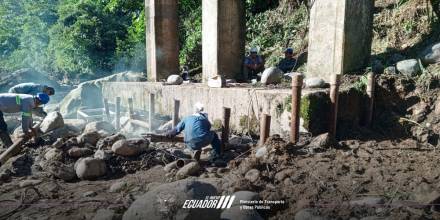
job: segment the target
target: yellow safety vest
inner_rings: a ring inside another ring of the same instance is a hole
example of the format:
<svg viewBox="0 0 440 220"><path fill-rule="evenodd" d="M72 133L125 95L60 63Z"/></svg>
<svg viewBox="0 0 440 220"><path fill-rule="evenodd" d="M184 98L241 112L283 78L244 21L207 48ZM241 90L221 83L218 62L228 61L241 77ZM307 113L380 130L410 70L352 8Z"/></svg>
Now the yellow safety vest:
<svg viewBox="0 0 440 220"><path fill-rule="evenodd" d="M22 112L22 116L31 117L32 115L32 113L30 112ZM21 100L18 94L16 97L16 103L17 105L21 105Z"/></svg>

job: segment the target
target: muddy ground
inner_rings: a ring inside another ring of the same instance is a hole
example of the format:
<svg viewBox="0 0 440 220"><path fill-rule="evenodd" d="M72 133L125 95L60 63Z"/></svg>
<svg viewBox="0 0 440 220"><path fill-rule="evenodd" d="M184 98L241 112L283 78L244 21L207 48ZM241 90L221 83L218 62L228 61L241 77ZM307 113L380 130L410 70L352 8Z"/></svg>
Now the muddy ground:
<svg viewBox="0 0 440 220"><path fill-rule="evenodd" d="M440 174L438 152L435 148L418 143L411 139L402 140L368 141L351 140L339 142L337 148L311 150L307 145L303 147L286 144L275 136L271 141L272 149L269 158L257 160L253 156L240 158L230 162L228 168L222 168L222 173L215 168L209 168L199 173L202 177L221 177L223 193L227 194L235 191L244 190L258 192L261 197L268 200L285 200L286 206L273 206L272 210L259 212L264 217L270 219L291 219L299 211L309 208L316 211L315 215L333 219L359 219L370 216L382 217L386 219L440 219L440 206L430 205L440 198L439 182ZM29 176L15 177L0 186L1 219L92 219L99 209L110 209L116 213L116 218L120 218L134 200L157 184L173 181L167 175L160 164L149 169L118 177L107 176L95 181L75 181L69 183L52 177L44 172L36 172ZM245 178L246 172L255 168L261 172L257 180L249 180ZM111 186L122 181L127 184L116 192L111 192ZM28 186L23 186L26 180L39 180Z"/></svg>
<svg viewBox="0 0 440 220"><path fill-rule="evenodd" d="M352 130L336 142L330 140L326 134L314 137L303 133L297 145L289 143L274 134L264 146L267 153L257 158L256 151L261 152L255 140L247 144L249 138L236 136L241 144L229 145L225 152L227 167L215 167L206 161L206 150L202 155L201 168L190 177L201 181L214 182L219 194L230 195L238 191L250 191L258 193L261 199L273 201L284 201L285 205L270 205L270 209L258 211L259 215L265 219L440 219L440 191L439 146L438 137L440 133L439 118L440 113L439 89L419 87L406 78L382 77L378 80L378 96L375 117L377 121L370 130L363 127ZM107 173L95 180L81 180L77 178L67 181L57 178L41 166L41 161L54 141L42 140L41 143L29 144L24 152L13 158L9 166L13 173L0 172L0 219L100 219L120 219L134 201L141 196L161 184L176 181L176 171L166 172L163 166L178 158L172 155L178 149L183 149L183 143L150 143L148 149L135 156L127 157L114 154L106 161ZM64 146L61 161L66 164L71 164L78 160L65 155L71 147ZM394 120L383 120L390 117ZM353 79L346 79L352 83Z"/></svg>

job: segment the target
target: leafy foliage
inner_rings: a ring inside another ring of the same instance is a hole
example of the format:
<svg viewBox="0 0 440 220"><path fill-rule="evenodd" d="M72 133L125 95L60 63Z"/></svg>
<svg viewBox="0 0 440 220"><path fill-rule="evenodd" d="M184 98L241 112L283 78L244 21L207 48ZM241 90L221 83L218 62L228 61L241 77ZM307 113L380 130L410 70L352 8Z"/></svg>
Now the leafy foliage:
<svg viewBox="0 0 440 220"><path fill-rule="evenodd" d="M259 13L248 16L246 36L246 44L247 48L253 47L257 47L261 48L261 53L266 59L266 64L270 66L276 65L283 56L283 50L287 47L292 47L297 54L307 47L308 11L307 5L302 2L299 6L296 1L286 0L279 2L280 7L268 10L263 13ZM247 14L252 14L249 10ZM256 0L247 0L253 2ZM248 5L248 10L250 6Z"/></svg>
<svg viewBox="0 0 440 220"><path fill-rule="evenodd" d="M121 0L103 0L99 1L91 0L2 0L0 7L0 58L1 71L6 72L25 67L35 68L41 72L49 72L60 78L65 75L72 79L82 77L93 78L108 74L117 69L129 69L144 70L145 56L144 6L142 0L127 1Z"/></svg>
<svg viewBox="0 0 440 220"><path fill-rule="evenodd" d="M195 68L201 66L202 60L202 4L201 0L180 0L179 3L179 18L180 22L179 27L179 38L180 48L179 59L181 65L186 65L190 68Z"/></svg>

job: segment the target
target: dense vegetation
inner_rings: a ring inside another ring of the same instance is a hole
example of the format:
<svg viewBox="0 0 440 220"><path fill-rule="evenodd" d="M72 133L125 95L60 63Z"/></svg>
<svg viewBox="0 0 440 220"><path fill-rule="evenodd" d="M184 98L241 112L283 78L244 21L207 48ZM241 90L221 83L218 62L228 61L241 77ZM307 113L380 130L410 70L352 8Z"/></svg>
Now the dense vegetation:
<svg viewBox="0 0 440 220"><path fill-rule="evenodd" d="M129 69L143 70L145 57L144 48L145 40L143 0L126 1L122 0L2 0L0 7L0 64L3 73L25 67L31 67L41 72L51 73L60 78L66 76L71 79L82 77L99 77L117 69Z"/></svg>
<svg viewBox="0 0 440 220"><path fill-rule="evenodd" d="M126 70L145 71L145 27L144 0L1 0L0 7L0 74L8 73L21 68L30 67L49 74L59 79L67 78L71 81L77 79L97 78L118 71ZM268 65L273 65L281 58L285 47L293 47L297 56L307 50L308 16L308 0L246 0L246 48L259 47ZM381 11L375 18L373 53L380 54L395 48L401 51L402 45L412 46L430 34L433 41L438 35L436 29L438 21L432 19L433 16L416 6L418 1L406 0L375 0L376 4ZM202 0L179 0L179 24L180 64L194 68L201 66L201 58ZM430 0L433 14L439 13L440 0ZM394 5L388 8L389 2ZM385 55L381 59L388 59Z"/></svg>
<svg viewBox="0 0 440 220"><path fill-rule="evenodd" d="M67 78L71 81L77 79L97 78L110 73L127 69L141 71L145 71L145 31L144 0L138 0L127 1L121 0L2 0L0 7L0 73L4 74L22 68L30 67L40 72L45 72L59 79ZM202 19L201 0L179 0L179 18L180 64L194 68L201 65L201 39ZM274 8L278 5L278 1L272 0L246 0L246 6L250 29L251 43L260 45L264 48L271 43L254 37L258 33L254 31L262 28L255 27L264 17L257 17L261 12ZM281 26L274 26L271 30L276 30Z"/></svg>

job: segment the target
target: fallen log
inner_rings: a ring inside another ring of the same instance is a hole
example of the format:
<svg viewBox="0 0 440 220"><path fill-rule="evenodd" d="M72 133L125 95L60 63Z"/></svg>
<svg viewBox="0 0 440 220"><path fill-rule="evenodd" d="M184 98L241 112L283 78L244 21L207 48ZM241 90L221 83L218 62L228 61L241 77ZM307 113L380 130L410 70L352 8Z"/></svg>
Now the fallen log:
<svg viewBox="0 0 440 220"><path fill-rule="evenodd" d="M155 134L151 133L146 133L148 134L142 134L141 136L145 139L151 140L149 141L152 142L184 142L184 138L180 136L176 136L171 138L166 136L166 135Z"/></svg>
<svg viewBox="0 0 440 220"><path fill-rule="evenodd" d="M31 138L27 137L22 137L24 138L20 138L4 152L0 155L0 166L7 162L8 159L20 153L23 148L23 145Z"/></svg>
<svg viewBox="0 0 440 220"><path fill-rule="evenodd" d="M8 161L8 159L18 154L22 151L23 147L24 144L32 138L28 136L25 136L20 138L4 152L0 155L0 166L1 166ZM47 117L43 119L43 120L33 127L37 132L37 133L35 137L36 138L40 135L45 133L43 132L41 131L40 127L43 123L48 117ZM54 127L44 132L47 133L60 127L59 126L55 127Z"/></svg>

